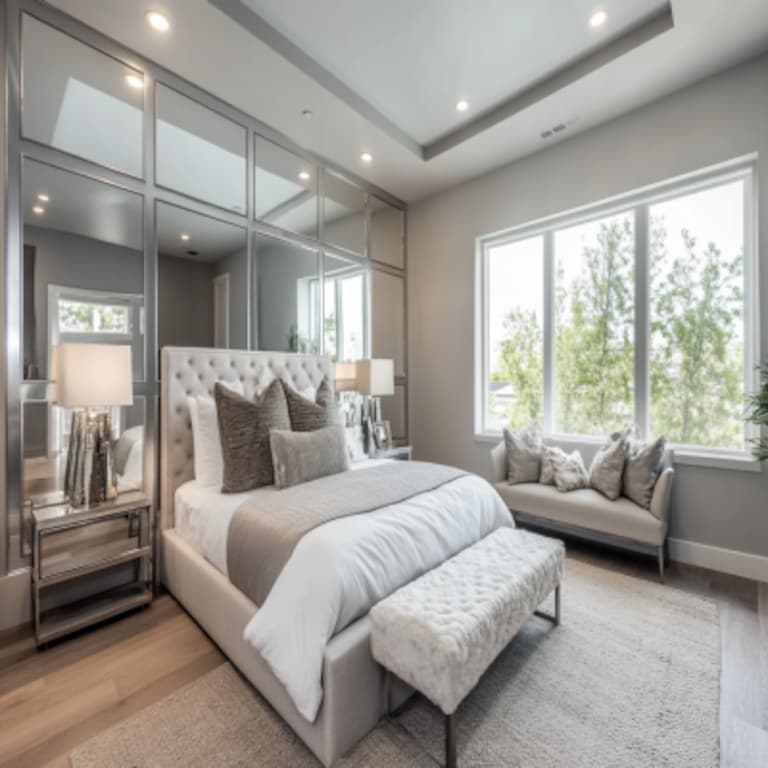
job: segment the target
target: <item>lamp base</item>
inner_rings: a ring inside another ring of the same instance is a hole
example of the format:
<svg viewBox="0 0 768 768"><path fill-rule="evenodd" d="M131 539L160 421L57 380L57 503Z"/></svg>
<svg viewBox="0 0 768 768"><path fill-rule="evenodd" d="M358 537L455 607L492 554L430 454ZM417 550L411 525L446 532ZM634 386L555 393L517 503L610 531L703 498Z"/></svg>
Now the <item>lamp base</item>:
<svg viewBox="0 0 768 768"><path fill-rule="evenodd" d="M113 470L113 447L111 425L111 414L107 411L77 410L73 411L66 467L64 489L73 507L93 506L117 497L116 477Z"/></svg>

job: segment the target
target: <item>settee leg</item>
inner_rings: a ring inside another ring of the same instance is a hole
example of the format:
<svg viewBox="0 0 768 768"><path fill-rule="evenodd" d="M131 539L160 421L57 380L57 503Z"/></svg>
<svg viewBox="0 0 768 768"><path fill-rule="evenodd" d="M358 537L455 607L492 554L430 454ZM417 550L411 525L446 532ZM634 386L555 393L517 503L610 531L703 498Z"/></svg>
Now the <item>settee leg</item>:
<svg viewBox="0 0 768 768"><path fill-rule="evenodd" d="M665 584L665 559L664 546L662 545L657 547L657 551L659 574L660 582Z"/></svg>
<svg viewBox="0 0 768 768"><path fill-rule="evenodd" d="M446 747L445 762L446 768L456 768L457 764L456 726L455 721L455 714L446 715Z"/></svg>

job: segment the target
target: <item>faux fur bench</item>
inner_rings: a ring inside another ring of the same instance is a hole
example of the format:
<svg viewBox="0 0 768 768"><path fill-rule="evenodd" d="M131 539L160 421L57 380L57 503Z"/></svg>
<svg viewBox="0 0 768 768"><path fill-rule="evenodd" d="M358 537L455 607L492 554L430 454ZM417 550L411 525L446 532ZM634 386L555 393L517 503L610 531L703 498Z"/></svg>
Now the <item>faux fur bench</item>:
<svg viewBox="0 0 768 768"><path fill-rule="evenodd" d="M418 579L406 585L375 606L370 612L372 652L375 659L389 671L419 691L440 708L447 717L446 740L446 765L456 766L454 712L490 665L547 596L555 589L555 616L544 616L558 625L560 620L560 587L564 564L564 547L561 541L513 528L501 528Z"/></svg>

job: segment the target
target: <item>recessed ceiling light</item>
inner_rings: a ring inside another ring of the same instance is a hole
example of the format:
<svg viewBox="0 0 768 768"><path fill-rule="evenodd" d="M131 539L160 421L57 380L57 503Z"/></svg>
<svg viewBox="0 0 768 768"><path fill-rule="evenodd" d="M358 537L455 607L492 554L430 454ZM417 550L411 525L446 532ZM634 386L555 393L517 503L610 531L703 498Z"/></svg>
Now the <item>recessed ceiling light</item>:
<svg viewBox="0 0 768 768"><path fill-rule="evenodd" d="M312 110L306 108L302 110L302 116L306 118L309 118L313 116L313 114Z"/></svg>
<svg viewBox="0 0 768 768"><path fill-rule="evenodd" d="M311 177L309 172L304 170L299 173L299 179L303 181L308 181Z"/></svg>
<svg viewBox="0 0 768 768"><path fill-rule="evenodd" d="M161 32L166 32L170 27L169 18L162 13L157 11L150 11L146 13L147 23L154 29Z"/></svg>
<svg viewBox="0 0 768 768"><path fill-rule="evenodd" d="M456 106L456 110L460 112L462 112L466 111L469 107L469 103L465 100L461 100L457 102Z"/></svg>
<svg viewBox="0 0 768 768"><path fill-rule="evenodd" d="M144 88L144 79L136 75L126 75L126 81L128 85L137 90L140 90Z"/></svg>
<svg viewBox="0 0 768 768"><path fill-rule="evenodd" d="M360 157L361 161L365 163L371 163L373 159L373 157L371 153L367 152L363 152Z"/></svg>
<svg viewBox="0 0 768 768"><path fill-rule="evenodd" d="M600 27L606 23L607 19L607 13L603 9L598 11L594 12L590 18L589 23L592 28L596 28Z"/></svg>
<svg viewBox="0 0 768 768"><path fill-rule="evenodd" d="M45 213L45 209L43 206L35 205L32 209L34 213L38 215L43 215L41 214Z"/></svg>
<svg viewBox="0 0 768 768"><path fill-rule="evenodd" d="M49 202L50 198L48 194L44 193L41 193L37 195L37 199L42 202Z"/></svg>
<svg viewBox="0 0 768 768"><path fill-rule="evenodd" d="M180 239L183 241L189 241L190 239L190 235L185 233L184 233L180 235Z"/></svg>

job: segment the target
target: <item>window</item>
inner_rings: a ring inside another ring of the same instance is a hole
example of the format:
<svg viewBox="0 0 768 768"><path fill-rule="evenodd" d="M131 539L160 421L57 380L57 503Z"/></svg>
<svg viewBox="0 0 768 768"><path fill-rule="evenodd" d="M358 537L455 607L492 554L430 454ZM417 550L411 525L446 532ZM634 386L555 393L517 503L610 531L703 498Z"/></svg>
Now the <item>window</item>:
<svg viewBox="0 0 768 768"><path fill-rule="evenodd" d="M130 307L125 305L112 305L61 299L58 302L58 323L59 333L106 334L114 334L126 336L131 335L130 320Z"/></svg>
<svg viewBox="0 0 768 768"><path fill-rule="evenodd" d="M352 262L326 254L325 259L326 270L324 280L323 323L323 351L333 361L364 359L366 353L365 314L365 277L364 268Z"/></svg>
<svg viewBox="0 0 768 768"><path fill-rule="evenodd" d="M756 297L747 288L755 286L755 248L749 237L753 170L744 166L726 173L711 174L626 197L626 202L599 207L479 241L478 266L482 300L478 304L478 370L477 433L495 435L505 426L520 428L536 419L547 433L587 439L601 437L632 422L643 436L663 434L684 454L745 456L750 432L743 419L745 393L753 388L757 346Z"/></svg>

